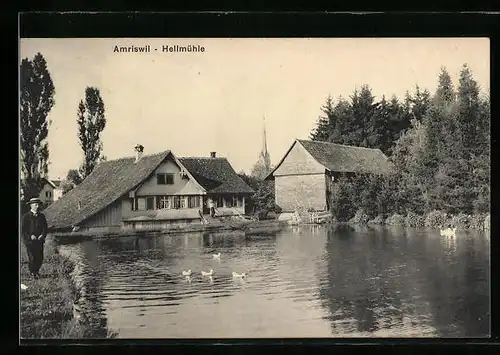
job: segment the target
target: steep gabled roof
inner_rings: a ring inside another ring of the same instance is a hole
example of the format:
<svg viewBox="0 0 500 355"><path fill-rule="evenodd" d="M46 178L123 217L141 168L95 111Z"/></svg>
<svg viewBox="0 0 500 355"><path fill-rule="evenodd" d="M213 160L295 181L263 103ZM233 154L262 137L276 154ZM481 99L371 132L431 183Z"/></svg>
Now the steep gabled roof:
<svg viewBox="0 0 500 355"><path fill-rule="evenodd" d="M44 211L50 228L66 228L81 222L86 219L94 215L133 189L151 175L154 171L171 153L170 151L165 151L160 153L144 156L136 163L133 157L101 162L89 176L85 178L83 182L68 192L60 199L49 205Z"/></svg>
<svg viewBox="0 0 500 355"><path fill-rule="evenodd" d="M227 158L219 157L214 158L200 157L183 157L179 159L183 166L191 173L198 183L204 187L208 193L252 193L254 192L233 169Z"/></svg>
<svg viewBox="0 0 500 355"><path fill-rule="evenodd" d="M279 163L268 176L266 179L272 176L282 163L295 144L301 144L314 159L328 170L334 172L372 173L377 174L387 174L393 169L387 157L380 149L376 149L344 145L334 143L296 139Z"/></svg>

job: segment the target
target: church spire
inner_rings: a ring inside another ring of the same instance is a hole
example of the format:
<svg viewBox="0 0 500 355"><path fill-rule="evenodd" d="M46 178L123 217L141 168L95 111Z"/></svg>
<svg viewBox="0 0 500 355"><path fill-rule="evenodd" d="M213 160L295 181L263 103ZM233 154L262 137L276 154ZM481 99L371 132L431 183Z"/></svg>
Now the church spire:
<svg viewBox="0 0 500 355"><path fill-rule="evenodd" d="M262 154L263 156L267 156L268 155L267 146L266 127L265 126L265 116L263 116L263 135L262 150Z"/></svg>

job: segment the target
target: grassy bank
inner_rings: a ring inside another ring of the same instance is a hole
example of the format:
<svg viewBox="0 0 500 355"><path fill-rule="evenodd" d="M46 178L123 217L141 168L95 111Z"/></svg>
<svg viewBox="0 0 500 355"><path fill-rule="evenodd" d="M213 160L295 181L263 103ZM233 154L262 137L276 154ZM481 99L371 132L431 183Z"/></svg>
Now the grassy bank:
<svg viewBox="0 0 500 355"><path fill-rule="evenodd" d="M70 274L73 269L72 263L58 254L54 244L48 239L45 248L45 257L40 273L41 277L37 280L30 278L26 251L23 244L21 250L21 259L20 282L28 287L25 291L20 289L20 317L21 339L58 339L69 338L78 339L102 337L99 331L87 324L73 319L73 303L77 296L77 291L71 279ZM112 333L108 332L108 337L114 337Z"/></svg>

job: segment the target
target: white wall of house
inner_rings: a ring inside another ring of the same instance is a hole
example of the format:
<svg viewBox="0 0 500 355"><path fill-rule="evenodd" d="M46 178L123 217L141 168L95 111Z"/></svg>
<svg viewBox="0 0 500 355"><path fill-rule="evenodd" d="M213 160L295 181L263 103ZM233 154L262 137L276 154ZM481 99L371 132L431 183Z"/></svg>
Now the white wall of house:
<svg viewBox="0 0 500 355"><path fill-rule="evenodd" d="M54 201L55 201L61 198L63 194L62 192L63 192L61 188L56 188L55 190L54 188L53 195Z"/></svg>
<svg viewBox="0 0 500 355"><path fill-rule="evenodd" d="M148 214L162 208L175 208L192 209L197 211L203 209L203 197L205 194L205 190L186 175L181 175L181 169L173 159L169 158L155 170L151 177L144 181L142 185L132 194L129 197L122 200L122 215L124 219ZM133 208L134 197L137 201L137 209ZM168 178L165 175L158 180L158 175L167 174Z"/></svg>

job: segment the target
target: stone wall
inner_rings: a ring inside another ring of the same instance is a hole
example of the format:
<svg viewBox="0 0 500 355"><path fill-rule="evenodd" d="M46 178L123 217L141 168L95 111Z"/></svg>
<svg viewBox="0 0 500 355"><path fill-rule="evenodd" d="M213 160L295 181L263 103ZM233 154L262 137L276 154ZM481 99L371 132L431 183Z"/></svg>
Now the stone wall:
<svg viewBox="0 0 500 355"><path fill-rule="evenodd" d="M276 204L281 207L283 212L290 212L294 210L298 207L302 207L306 209L312 208L317 211L322 211L326 209L326 193L325 178L324 174L310 174L306 175L300 175L278 176L275 177L275 184Z"/></svg>

